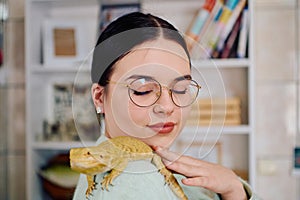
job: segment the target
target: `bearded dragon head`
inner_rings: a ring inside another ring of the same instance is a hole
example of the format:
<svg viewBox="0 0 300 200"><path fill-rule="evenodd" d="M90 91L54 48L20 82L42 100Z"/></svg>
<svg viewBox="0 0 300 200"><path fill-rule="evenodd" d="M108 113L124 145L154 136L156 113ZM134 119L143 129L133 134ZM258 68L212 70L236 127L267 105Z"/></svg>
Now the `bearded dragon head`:
<svg viewBox="0 0 300 200"><path fill-rule="evenodd" d="M74 148L70 150L70 164L72 169L81 173L92 175L105 172L111 169L110 165L111 167L112 158L109 154L109 153L104 150L106 149L100 149L96 147L89 147L85 148Z"/></svg>

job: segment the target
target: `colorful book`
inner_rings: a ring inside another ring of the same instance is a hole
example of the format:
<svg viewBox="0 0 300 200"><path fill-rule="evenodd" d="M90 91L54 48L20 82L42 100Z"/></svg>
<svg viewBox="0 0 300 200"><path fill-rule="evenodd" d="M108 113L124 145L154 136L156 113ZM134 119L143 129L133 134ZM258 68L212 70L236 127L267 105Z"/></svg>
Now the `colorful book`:
<svg viewBox="0 0 300 200"><path fill-rule="evenodd" d="M223 49L225 41L232 29L236 21L240 15L244 8L246 4L246 0L240 0L236 7L234 9L225 27L220 36L217 47L217 51L221 51Z"/></svg>
<svg viewBox="0 0 300 200"><path fill-rule="evenodd" d="M199 37L198 35L198 40L204 35L207 29L215 18L216 18L217 15L222 8L223 4L222 1L218 0L216 0L216 1L212 10L209 17L206 21L206 22L200 32Z"/></svg>
<svg viewBox="0 0 300 200"><path fill-rule="evenodd" d="M216 3L215 8L216 6L216 11L214 8L214 14L213 19L210 23L208 27L201 37L199 42L201 46L201 51L199 51L199 58L202 59L206 59L210 57L209 51L208 53L207 50L208 49L210 44L209 43L212 35L215 33L215 29L217 28L218 22L223 10L224 5L222 1L218 0Z"/></svg>
<svg viewBox="0 0 300 200"><path fill-rule="evenodd" d="M234 44L237 43L239 33L241 22L241 16L243 15L240 15L235 24L226 42L222 51L221 58L228 58L233 56L230 56L230 55L234 49Z"/></svg>
<svg viewBox="0 0 300 200"><path fill-rule="evenodd" d="M222 10L222 12L214 32L211 36L207 46L206 50L209 55L212 55L212 53L216 47L219 39L220 35L224 29L234 9L239 1L240 0L228 0Z"/></svg>
<svg viewBox="0 0 300 200"><path fill-rule="evenodd" d="M192 22L190 27L186 33L186 36L190 38L187 41L188 49L191 49L193 45L194 42L198 40L199 35L207 20L208 19L215 4L216 0L206 0L204 5L198 10Z"/></svg>
<svg viewBox="0 0 300 200"><path fill-rule="evenodd" d="M214 7L210 14L209 18L206 21L199 35L198 36L197 45L194 44L190 50L190 52L193 58L197 59L201 59L203 56L204 52L202 47L206 40L207 42L209 38L209 34L213 28L214 25L216 23L214 22L218 15L220 15L220 10L221 12L223 4L220 0L216 0L215 6Z"/></svg>

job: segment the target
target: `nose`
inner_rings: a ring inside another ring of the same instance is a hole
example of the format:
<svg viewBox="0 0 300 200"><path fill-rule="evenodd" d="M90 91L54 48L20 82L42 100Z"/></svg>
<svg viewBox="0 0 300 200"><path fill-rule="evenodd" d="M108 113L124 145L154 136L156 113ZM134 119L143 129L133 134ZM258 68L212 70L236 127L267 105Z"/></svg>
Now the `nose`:
<svg viewBox="0 0 300 200"><path fill-rule="evenodd" d="M163 113L165 115L171 115L169 114L173 113L175 105L172 100L171 97L171 93L170 89L164 86L162 86L162 89L161 94L159 98L154 107L154 112L157 113Z"/></svg>

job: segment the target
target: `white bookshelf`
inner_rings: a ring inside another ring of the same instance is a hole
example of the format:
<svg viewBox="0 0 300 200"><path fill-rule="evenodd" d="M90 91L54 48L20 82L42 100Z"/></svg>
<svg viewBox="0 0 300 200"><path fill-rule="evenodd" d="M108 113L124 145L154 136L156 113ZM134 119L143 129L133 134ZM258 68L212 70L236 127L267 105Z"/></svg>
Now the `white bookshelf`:
<svg viewBox="0 0 300 200"><path fill-rule="evenodd" d="M47 99L46 88L54 81L73 81L77 73L78 67L65 65L59 66L44 66L41 61L42 41L41 34L43 21L47 18L57 18L61 17L74 18L80 18L86 21L90 29L86 29L89 35L87 42L92 48L96 39L96 34L99 5L99 0L26 0L26 25L25 29L26 33L26 109L27 165L27 199L46 199L37 172L47 161L50 158L60 152L67 152L71 148L83 146L82 142L53 142L36 140L42 132L42 124L47 115ZM222 131L220 140L224 145L224 164L230 167L232 161L234 166L240 166L249 173L249 182L255 189L255 175L254 130L254 81L253 34L253 1L249 1L250 19L249 48L249 58L243 59L219 59L211 61L205 61L193 60L192 64L196 66L203 74L210 73L212 64L217 66L224 79L225 86L229 93L233 93L240 97L243 103L242 110L242 124L238 126L228 126L220 127L216 126L206 127L196 127L199 134L207 132L208 128L212 132ZM166 1L162 0L140 0L143 10L161 16L170 21L184 33L193 17L193 13L203 2L203 0L170 0ZM195 127L189 126L184 129L184 136L189 135L189 132L194 132ZM232 154L238 158L238 160L226 155ZM83 144L86 145L93 145L93 142ZM105 0L111 2L116 2L116 0ZM83 70L88 76L88 70ZM189 139L189 137L182 137L182 139ZM227 148L225 143L228 143Z"/></svg>

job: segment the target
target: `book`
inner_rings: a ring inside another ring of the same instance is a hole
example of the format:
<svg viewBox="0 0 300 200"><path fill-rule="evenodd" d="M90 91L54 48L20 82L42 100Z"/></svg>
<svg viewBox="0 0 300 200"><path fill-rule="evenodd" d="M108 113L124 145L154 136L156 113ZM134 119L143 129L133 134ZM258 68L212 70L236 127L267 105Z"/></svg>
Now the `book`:
<svg viewBox="0 0 300 200"><path fill-rule="evenodd" d="M206 22L200 32L198 38L198 40L203 36L207 29L215 18L216 18L217 14L219 14L219 12L222 8L223 4L222 1L218 0L216 0L216 1L212 10L209 17L206 21Z"/></svg>
<svg viewBox="0 0 300 200"><path fill-rule="evenodd" d="M206 28L204 33L204 29L200 36L199 45L200 43L200 50L198 47L199 53L198 51L199 56L197 56L201 59L206 59L210 57L210 56L206 49L208 49L209 43L211 36L212 35L213 35L217 26L218 21L222 13L224 4L223 3L222 1L218 0L216 3L212 13L213 15L212 19L209 24L207 28Z"/></svg>
<svg viewBox="0 0 300 200"><path fill-rule="evenodd" d="M187 41L187 45L189 50L191 50L194 42L197 41L198 41L199 35L207 20L208 19L215 4L216 0L206 0L203 6L197 11L193 20L191 24L186 33L186 36L190 38Z"/></svg>
<svg viewBox="0 0 300 200"><path fill-rule="evenodd" d="M241 124L241 99L237 97L231 97L227 98L214 98L212 99L208 98L200 99L194 104L192 106L191 112L189 117L187 123L191 125L223 125L221 124L228 125L237 125Z"/></svg>
<svg viewBox="0 0 300 200"><path fill-rule="evenodd" d="M237 53L237 57L240 58L245 58L246 56L247 42L249 27L249 16L248 9L249 8L245 7L242 14L242 18L240 34L238 44Z"/></svg>
<svg viewBox="0 0 300 200"><path fill-rule="evenodd" d="M241 22L241 15L240 15L233 28L225 44L220 57L223 58L236 57L234 56L230 56L234 48L233 48L235 43L237 44L239 33Z"/></svg>
<svg viewBox="0 0 300 200"><path fill-rule="evenodd" d="M220 35L224 29L234 9L239 1L240 0L228 0L225 6L223 6L222 12L218 20L214 30L213 34L210 35L210 38L205 49L208 55L212 55L212 54L216 47L219 39Z"/></svg>
<svg viewBox="0 0 300 200"><path fill-rule="evenodd" d="M210 15L206 21L206 22L201 30L199 35L198 36L197 41L196 41L198 45L193 45L190 51L192 57L196 59L202 58L206 56L206 53L204 52L204 48L202 48L203 43L205 43L205 41L208 41L208 37L215 24L214 20L220 15L223 4L220 0L216 0L214 7L211 12Z"/></svg>
<svg viewBox="0 0 300 200"><path fill-rule="evenodd" d="M221 51L223 49L225 41L231 31L232 30L235 23L238 18L243 10L246 4L246 0L240 0L236 7L234 9L225 27L220 36L217 47L217 51Z"/></svg>

